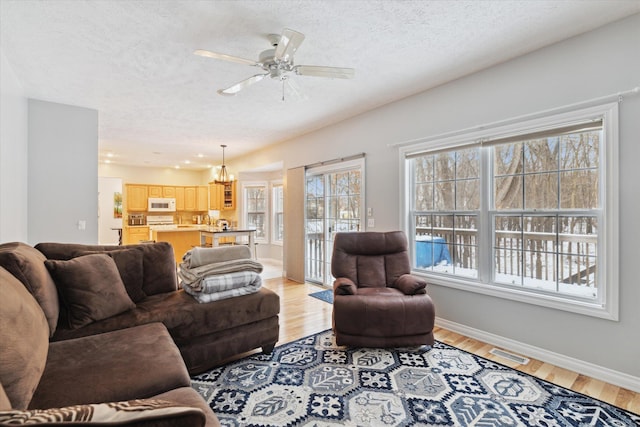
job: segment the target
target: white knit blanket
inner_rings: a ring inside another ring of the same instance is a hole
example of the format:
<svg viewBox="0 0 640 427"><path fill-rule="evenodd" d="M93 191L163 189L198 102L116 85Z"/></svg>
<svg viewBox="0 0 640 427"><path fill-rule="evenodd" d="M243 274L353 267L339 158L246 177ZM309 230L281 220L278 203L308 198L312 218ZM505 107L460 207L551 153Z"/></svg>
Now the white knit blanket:
<svg viewBox="0 0 640 427"><path fill-rule="evenodd" d="M226 274L206 276L200 282L201 286L201 290L195 290L188 284L182 283L184 290L195 298L199 303L206 303L210 302L258 292L262 285L262 279L258 273L251 271L240 271Z"/></svg>

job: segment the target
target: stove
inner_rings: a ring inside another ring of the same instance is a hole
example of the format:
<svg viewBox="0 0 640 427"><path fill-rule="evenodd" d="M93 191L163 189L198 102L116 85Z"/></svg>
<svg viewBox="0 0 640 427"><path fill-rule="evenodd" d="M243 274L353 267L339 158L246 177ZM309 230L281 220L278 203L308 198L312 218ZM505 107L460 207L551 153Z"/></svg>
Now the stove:
<svg viewBox="0 0 640 427"><path fill-rule="evenodd" d="M174 223L174 219L172 215L148 215L147 218L147 225L173 225Z"/></svg>

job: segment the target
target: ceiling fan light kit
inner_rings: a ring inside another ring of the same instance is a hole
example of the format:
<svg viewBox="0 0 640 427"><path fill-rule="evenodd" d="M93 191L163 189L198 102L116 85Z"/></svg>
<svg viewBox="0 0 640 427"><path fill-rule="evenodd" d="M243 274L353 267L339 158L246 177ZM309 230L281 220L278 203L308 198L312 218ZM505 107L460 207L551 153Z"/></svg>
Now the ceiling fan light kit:
<svg viewBox="0 0 640 427"><path fill-rule="evenodd" d="M303 76L350 79L354 77L355 73L354 69L348 68L306 65L294 65L294 55L306 37L302 33L289 29L284 29L281 35L271 34L267 37L274 48L260 52L258 61L251 60L230 55L200 49L195 51L196 55L263 68L264 73L254 75L231 86L217 91L219 95L232 96L249 86L260 81L268 76L284 82L292 74Z"/></svg>

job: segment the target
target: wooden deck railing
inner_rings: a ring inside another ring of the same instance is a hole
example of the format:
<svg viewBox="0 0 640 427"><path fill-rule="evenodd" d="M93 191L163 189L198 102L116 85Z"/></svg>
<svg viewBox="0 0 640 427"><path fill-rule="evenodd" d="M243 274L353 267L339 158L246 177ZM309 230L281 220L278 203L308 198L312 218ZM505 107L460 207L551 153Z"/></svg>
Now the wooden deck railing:
<svg viewBox="0 0 640 427"><path fill-rule="evenodd" d="M556 233L528 232L522 233L503 231L497 231L494 245L496 274L502 274L554 282L559 278L559 282L577 284L596 287L596 254L597 235L588 235L558 234L558 241L562 254L556 254ZM430 234L435 237L442 237L446 241L454 265L466 269L478 269L478 234L476 229L460 229L454 230L450 228L423 228L417 227L416 235Z"/></svg>
<svg viewBox="0 0 640 427"><path fill-rule="evenodd" d="M560 234L558 238L563 254L557 255L555 247L556 234L552 233L534 232L519 233L503 231L497 231L494 249L496 274L534 279L553 282L560 278L559 282L597 287L596 276L596 261L595 250L597 242L597 235L580 235ZM476 229L460 229L454 230L450 228L416 228L416 235L424 235L430 232L433 237L442 237L446 242L454 265L465 269L478 270L478 234ZM323 270L326 265L324 258L325 244L322 233L307 234L306 249L306 279L321 282L323 279ZM527 266L523 272L523 265Z"/></svg>

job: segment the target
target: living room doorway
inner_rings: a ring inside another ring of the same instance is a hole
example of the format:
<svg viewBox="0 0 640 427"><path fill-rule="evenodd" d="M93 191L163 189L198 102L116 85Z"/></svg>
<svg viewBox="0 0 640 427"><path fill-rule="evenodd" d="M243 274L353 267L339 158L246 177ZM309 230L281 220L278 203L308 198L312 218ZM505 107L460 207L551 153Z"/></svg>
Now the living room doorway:
<svg viewBox="0 0 640 427"><path fill-rule="evenodd" d="M309 282L327 286L331 286L333 279L331 272L331 256L333 248L333 239L336 232L350 232L364 230L361 222L364 217L365 202L364 179L365 156L359 154L358 158L347 160L342 159L332 162L324 162L318 166L307 167L305 175L305 280Z"/></svg>

